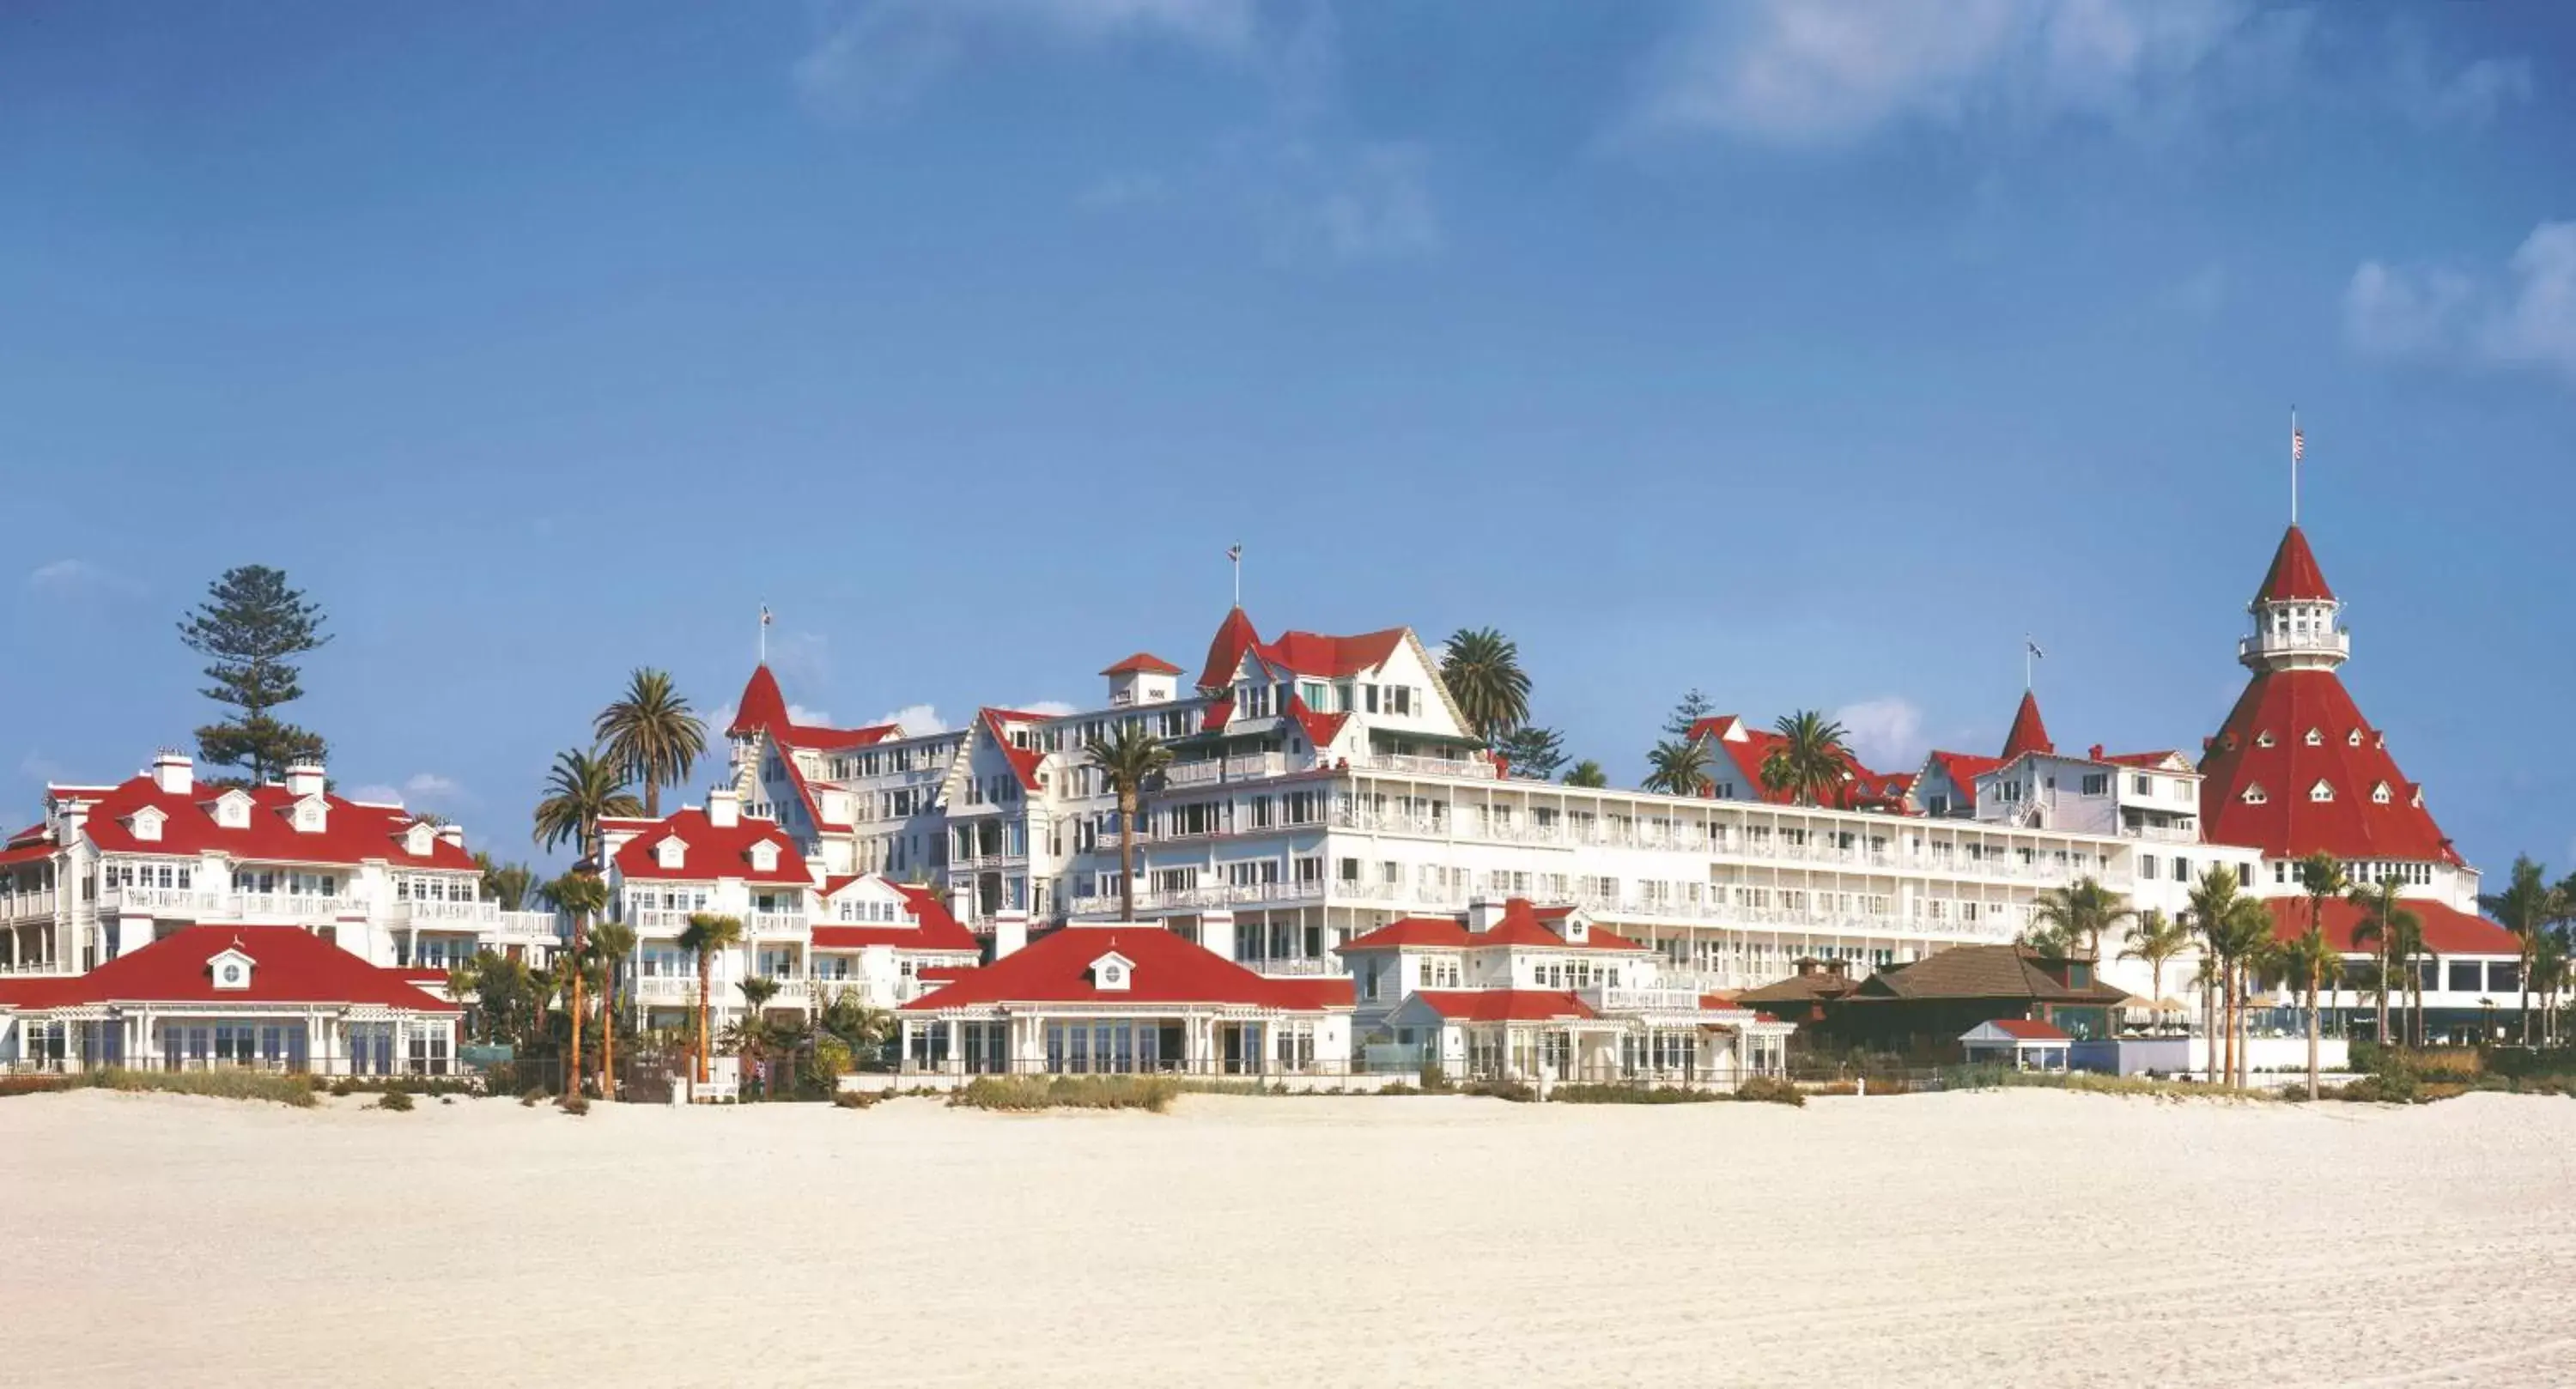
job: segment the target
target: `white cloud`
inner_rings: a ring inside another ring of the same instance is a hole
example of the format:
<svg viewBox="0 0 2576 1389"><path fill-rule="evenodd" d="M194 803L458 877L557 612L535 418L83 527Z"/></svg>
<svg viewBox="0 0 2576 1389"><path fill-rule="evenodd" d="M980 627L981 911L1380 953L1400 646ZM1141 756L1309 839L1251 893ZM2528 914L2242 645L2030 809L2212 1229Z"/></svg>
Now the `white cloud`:
<svg viewBox="0 0 2576 1389"><path fill-rule="evenodd" d="M41 565L26 576L25 587L32 592L55 598L88 597L108 595L131 595L140 591L141 585L130 577L87 560L66 558Z"/></svg>
<svg viewBox="0 0 2576 1389"><path fill-rule="evenodd" d="M2223 44L2242 43L2251 57L2296 44L2296 32L2258 24L2259 13L2244 0L1956 0L1944 4L1850 5L1831 0L1759 0L1702 7L1699 21L1664 45L1651 62L1636 122L1647 129L1712 130L1768 143L1803 145L1842 143L1903 120L1952 125L1986 117L2035 126L2069 119L2132 126L2168 118L2191 101L2195 85L2220 77L2208 61Z"/></svg>
<svg viewBox="0 0 2576 1389"><path fill-rule="evenodd" d="M899 725L907 736L921 736L949 731L949 725L930 703L917 703L887 712L869 721L868 726Z"/></svg>
<svg viewBox="0 0 2576 1389"><path fill-rule="evenodd" d="M1045 717L1063 717L1080 711L1078 705L1058 700L1037 700L1015 703L1004 706L1016 712Z"/></svg>
<svg viewBox="0 0 2576 1389"><path fill-rule="evenodd" d="M353 788L348 794L348 800L364 803L389 805L402 803L403 798L399 788L381 783L370 783Z"/></svg>
<svg viewBox="0 0 2576 1389"><path fill-rule="evenodd" d="M2386 75L2371 85L2400 112L2422 127L2475 129L2492 123L2507 107L2529 103L2535 93L2534 70L2528 58L2484 58L2458 65L2437 52L2430 36L2408 16L2401 14L2388 28L2384 44L2387 54Z"/></svg>
<svg viewBox="0 0 2576 1389"><path fill-rule="evenodd" d="M787 707L787 715L790 722L801 725L827 727L831 726L831 717L826 711L790 702Z"/></svg>
<svg viewBox="0 0 2576 1389"><path fill-rule="evenodd" d="M887 114L913 104L978 52L1033 47L1088 51L1128 41L1152 41L1223 54L1244 52L1254 38L1256 16L1252 0L876 0L830 7L816 43L794 66L797 89L814 110L835 116L862 117Z"/></svg>
<svg viewBox="0 0 2576 1389"><path fill-rule="evenodd" d="M1921 709L1901 697L1889 696L1848 705L1834 711L1832 718L1846 729L1846 743L1863 764L1880 771L1908 771L1920 764L1930 746L1922 731Z"/></svg>
<svg viewBox="0 0 2576 1389"><path fill-rule="evenodd" d="M2456 365L2540 369L2576 382L2576 222L2540 223L2515 252L2501 274L2474 274L2443 266L2407 268L2370 260L2359 266L2346 288L2343 304L2345 340L2354 351L2377 357L2439 361Z"/></svg>
<svg viewBox="0 0 2576 1389"><path fill-rule="evenodd" d="M450 778L435 773L423 772L411 776L404 784L404 790L409 796L426 801L458 802L472 799L460 784Z"/></svg>
<svg viewBox="0 0 2576 1389"><path fill-rule="evenodd" d="M27 779L41 783L57 783L65 778L65 768L36 750L22 755L17 767L19 774Z"/></svg>
<svg viewBox="0 0 2576 1389"><path fill-rule="evenodd" d="M1160 176L1147 173L1126 173L1106 176L1092 182L1077 196L1076 207L1089 212L1115 212L1163 203L1170 195L1169 185Z"/></svg>
<svg viewBox="0 0 2576 1389"><path fill-rule="evenodd" d="M1322 259L1334 262L1393 260L1429 255L1443 247L1443 231L1428 181L1429 153L1421 146L1403 143L1361 143L1344 149L1300 140L1288 140L1265 156L1262 198L1270 224L1273 251L1290 260Z"/></svg>

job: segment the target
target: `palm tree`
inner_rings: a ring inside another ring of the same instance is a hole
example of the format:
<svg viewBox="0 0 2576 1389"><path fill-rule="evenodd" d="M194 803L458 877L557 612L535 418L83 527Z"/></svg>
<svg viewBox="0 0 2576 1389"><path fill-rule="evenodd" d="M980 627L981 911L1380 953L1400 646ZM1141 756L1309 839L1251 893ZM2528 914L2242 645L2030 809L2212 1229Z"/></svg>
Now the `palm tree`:
<svg viewBox="0 0 2576 1389"><path fill-rule="evenodd" d="M471 1016L474 1010L473 1004L481 986L476 962L471 961L450 966L445 984L450 999ZM487 1014L482 1020L488 1041L489 1018Z"/></svg>
<svg viewBox="0 0 2576 1389"><path fill-rule="evenodd" d="M2213 868L2204 873L2189 891L2185 918L2201 937L2203 961L2201 976L2204 987L2203 1019L2210 1079L2216 1084L2222 1069L2221 1040L2223 1021L2220 1013L2212 1008L2211 992L2225 994L2230 964L2220 952L2225 930L2223 925L2238 897L2238 877L2222 868Z"/></svg>
<svg viewBox="0 0 2576 1389"><path fill-rule="evenodd" d="M2166 964L2192 947L2193 937L2190 928L2179 920L2170 920L2159 910L2149 909L2137 915L2125 934L2121 958L2142 960L2151 966L2151 992L2156 1010L2163 1009L2162 971Z"/></svg>
<svg viewBox="0 0 2576 1389"><path fill-rule="evenodd" d="M710 982L713 957L741 940L742 922L737 917L715 913L697 912L690 915L677 943L695 954L699 985L696 1021L697 1083L703 1085L710 1079L711 1047L709 1028Z"/></svg>
<svg viewBox="0 0 2576 1389"><path fill-rule="evenodd" d="M2319 1086L2321 1025L2319 1016L2322 989L2327 975L2341 966L2342 954L2328 939L2320 922L2312 918L2309 928L2281 944L2271 962L2285 970L2290 979L2303 985L2307 996L2307 1092L2309 1100L2317 1099Z"/></svg>
<svg viewBox="0 0 2576 1389"><path fill-rule="evenodd" d="M1649 752L1649 772L1644 782L1645 789L1681 796L1697 796L1705 794L1711 786L1710 770L1713 754L1705 739L1691 740L1659 741Z"/></svg>
<svg viewBox="0 0 2576 1389"><path fill-rule="evenodd" d="M1847 733L1843 726L1811 709L1782 716L1773 727L1781 740L1766 757L1763 769L1765 783L1787 791L1802 805L1819 806L1843 788L1852 760L1846 746Z"/></svg>
<svg viewBox="0 0 2576 1389"><path fill-rule="evenodd" d="M586 1025L583 997L587 930L593 916L605 906L608 898L607 884L598 874L579 867L547 884L543 892L556 908L571 916L573 928L568 974L572 1024L566 1094L581 1094L583 1035Z"/></svg>
<svg viewBox="0 0 2576 1389"><path fill-rule="evenodd" d="M746 1077L752 1073L756 1059L762 1064L763 1094L767 1093L766 1078L767 1025L765 1009L780 991L781 985L774 979L761 976L749 976L736 983L745 1005L744 1015L735 1030L738 1073Z"/></svg>
<svg viewBox="0 0 2576 1389"><path fill-rule="evenodd" d="M2354 884L2346 894L2362 914L2351 935L2355 946L2377 945L2378 979L2376 989L2376 1039L2382 1047L2390 1045L2388 999L2393 966L2391 954L2400 920L2420 926L2418 919L2401 901L2402 878L2392 875L2382 877L2376 885Z"/></svg>
<svg viewBox="0 0 2576 1389"><path fill-rule="evenodd" d="M2524 1043L2531 1042L2530 994L2531 990L2530 968L2540 935L2549 921L2562 913L2565 905L2547 882L2543 868L2526 855L2516 857L2506 888L2502 893L2481 896L2481 906L2520 940L2521 986L2520 1008Z"/></svg>
<svg viewBox="0 0 2576 1389"><path fill-rule="evenodd" d="M641 816L644 806L625 790L624 777L614 762L581 750L561 752L549 776L545 794L534 813L534 838L540 846L550 849L570 843L579 855L595 863L602 858L600 822L603 818Z"/></svg>
<svg viewBox="0 0 2576 1389"><path fill-rule="evenodd" d="M534 872L524 864L501 864L484 851L477 851L472 858L482 876L481 891L485 897L496 902L503 911L520 911L536 884Z"/></svg>
<svg viewBox="0 0 2576 1389"><path fill-rule="evenodd" d="M2249 997L2267 978L2284 971L2276 921L2269 906L2258 898L2240 897L2232 908L2228 928L2238 972L2236 1013L2235 1082L2240 1088L2250 1084L2250 1023L2247 1006Z"/></svg>
<svg viewBox="0 0 2576 1389"><path fill-rule="evenodd" d="M605 759L644 790L644 816L659 819L659 788L682 785L706 747L706 730L684 697L677 694L667 671L639 667L631 673L628 692L597 715L593 726Z"/></svg>
<svg viewBox="0 0 2576 1389"><path fill-rule="evenodd" d="M2121 898L2088 874L2068 887L2043 892L2032 904L2031 917L2044 931L2056 934L2069 952L2079 945L2098 956L2101 935L2115 924L2134 915Z"/></svg>
<svg viewBox="0 0 2576 1389"><path fill-rule="evenodd" d="M2241 1039L2245 975L2258 966L2273 931L2270 910L2259 900L2239 894L2235 874L2215 867L2204 874L2190 894L2190 912L2203 939L2203 948L2215 962L2222 1017L2210 1027L2210 1047L2216 1057L2223 1031L2225 1051L2219 1070L2230 1084L2238 1083L2245 1057Z"/></svg>
<svg viewBox="0 0 2576 1389"><path fill-rule="evenodd" d="M1459 629L1447 640L1439 674L1472 734L1490 745L1499 735L1528 720L1530 681L1519 665L1516 644L1494 628Z"/></svg>
<svg viewBox="0 0 2576 1389"><path fill-rule="evenodd" d="M1135 844L1140 828L1141 797L1150 781L1173 761L1169 747L1134 723L1120 723L1111 738L1093 737L1083 749L1090 764L1099 769L1114 791L1121 825L1120 846L1121 920L1134 921Z"/></svg>
<svg viewBox="0 0 2576 1389"><path fill-rule="evenodd" d="M2404 981L2410 1004L2411 1028L2411 1045L2419 1048L2424 1044L2423 989L2423 972L2422 959L2426 950L2426 941L2419 918L2412 911L2399 914L2386 925L2390 939L2386 950L2393 958L2406 961Z"/></svg>
<svg viewBox="0 0 2576 1389"><path fill-rule="evenodd" d="M602 1097L612 1102L617 1098L617 1074L614 1061L615 1020L621 968L636 946L637 938L633 927L621 921L600 919L590 930L589 946L601 970L602 984L600 997L603 1025L602 1058Z"/></svg>
<svg viewBox="0 0 2576 1389"><path fill-rule="evenodd" d="M1574 787L1596 789L1606 788L1609 784L1606 772L1598 761L1583 758L1566 772L1561 784Z"/></svg>

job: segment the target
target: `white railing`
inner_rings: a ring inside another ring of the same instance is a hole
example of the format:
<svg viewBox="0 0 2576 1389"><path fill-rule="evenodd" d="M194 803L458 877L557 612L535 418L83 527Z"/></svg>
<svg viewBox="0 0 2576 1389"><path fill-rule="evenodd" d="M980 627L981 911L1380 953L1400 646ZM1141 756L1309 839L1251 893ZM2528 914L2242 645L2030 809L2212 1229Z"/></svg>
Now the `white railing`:
<svg viewBox="0 0 2576 1389"><path fill-rule="evenodd" d="M501 911L497 902L410 899L395 901L390 917L397 923L415 925L436 924L479 927L497 923Z"/></svg>
<svg viewBox="0 0 2576 1389"><path fill-rule="evenodd" d="M809 933L808 918L803 912L753 911L744 915L744 936L753 939L801 938Z"/></svg>
<svg viewBox="0 0 2576 1389"><path fill-rule="evenodd" d="M1136 893L1134 905L1139 910L1180 910L1227 907L1246 904L1311 901L1325 896L1326 889L1323 883L1282 883L1242 885L1216 885L1169 891L1146 890ZM1117 912L1122 906L1115 893L1073 897L1071 911L1076 915L1097 915Z"/></svg>
<svg viewBox="0 0 2576 1389"><path fill-rule="evenodd" d="M234 913L231 895L223 891L176 888L126 887L104 894L100 907L103 912L133 911L187 915L221 915Z"/></svg>
<svg viewBox="0 0 2576 1389"><path fill-rule="evenodd" d="M649 999L672 1000L694 1003L698 993L698 982L694 976L652 975L631 977L630 981L638 997ZM715 994L710 992L711 1002L717 1001Z"/></svg>
<svg viewBox="0 0 2576 1389"><path fill-rule="evenodd" d="M629 916L637 931L652 933L676 933L687 928L689 917L695 913L689 910L660 908L635 909Z"/></svg>
<svg viewBox="0 0 2576 1389"><path fill-rule="evenodd" d="M54 915L57 894L49 890L45 891L0 896L0 920L23 920Z"/></svg>
<svg viewBox="0 0 2576 1389"><path fill-rule="evenodd" d="M25 961L13 964L0 962L0 975L67 975L79 973L77 969L64 962Z"/></svg>
<svg viewBox="0 0 2576 1389"><path fill-rule="evenodd" d="M1491 761L1456 759L1406 755L1365 755L1349 759L1354 769L1414 775L1428 775L1490 781L1499 779L1497 770Z"/></svg>
<svg viewBox="0 0 2576 1389"><path fill-rule="evenodd" d="M1329 962L1318 959L1296 958L1261 960L1239 960L1240 964L1266 976L1305 977L1336 975L1342 973Z"/></svg>
<svg viewBox="0 0 2576 1389"><path fill-rule="evenodd" d="M538 911L502 911L485 927L484 934L511 937L522 937L555 940L561 938L561 923L553 913Z"/></svg>
<svg viewBox="0 0 2576 1389"><path fill-rule="evenodd" d="M1600 1012L1702 1012L1699 991L1675 987L1641 987L1595 986L1577 991L1579 997L1589 1006Z"/></svg>
<svg viewBox="0 0 2576 1389"><path fill-rule="evenodd" d="M2340 658L2349 658L2349 633L2340 629L2322 632L2313 630L2303 635L2265 632L2241 638L2239 642L2240 659L2277 654L2312 655L2330 655Z"/></svg>
<svg viewBox="0 0 2576 1389"><path fill-rule="evenodd" d="M306 894L249 892L233 894L231 915L307 919L368 914L368 905L363 899L342 895L327 896Z"/></svg>
<svg viewBox="0 0 2576 1389"><path fill-rule="evenodd" d="M2189 844L2201 842L2197 830L2164 826L2142 825L2127 832L2136 837L2157 841Z"/></svg>

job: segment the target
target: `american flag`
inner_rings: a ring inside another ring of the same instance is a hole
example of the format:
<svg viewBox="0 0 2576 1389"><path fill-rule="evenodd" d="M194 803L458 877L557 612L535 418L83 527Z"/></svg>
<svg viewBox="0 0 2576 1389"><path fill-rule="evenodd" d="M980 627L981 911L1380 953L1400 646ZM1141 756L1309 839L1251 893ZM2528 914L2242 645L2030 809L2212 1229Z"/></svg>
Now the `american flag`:
<svg viewBox="0 0 2576 1389"><path fill-rule="evenodd" d="M2026 648L2028 656L2045 659L2045 652L2035 640L2026 638Z"/></svg>
<svg viewBox="0 0 2576 1389"><path fill-rule="evenodd" d="M1227 554L1230 561L1239 562L1242 556L1243 547L1239 542L1229 547Z"/></svg>
<svg viewBox="0 0 2576 1389"><path fill-rule="evenodd" d="M774 624L774 617L769 607L765 604L761 606L760 617L760 624L765 627Z"/></svg>
<svg viewBox="0 0 2576 1389"><path fill-rule="evenodd" d="M2292 436L2292 452L2294 464L2303 460L2304 450L2303 434L2294 424Z"/></svg>

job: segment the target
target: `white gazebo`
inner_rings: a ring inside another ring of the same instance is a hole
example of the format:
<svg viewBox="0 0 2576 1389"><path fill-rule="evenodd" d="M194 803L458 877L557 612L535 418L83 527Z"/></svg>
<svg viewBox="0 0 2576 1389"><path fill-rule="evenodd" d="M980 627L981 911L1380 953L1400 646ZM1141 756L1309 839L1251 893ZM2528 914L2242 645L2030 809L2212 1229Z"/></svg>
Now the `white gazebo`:
<svg viewBox="0 0 2576 1389"><path fill-rule="evenodd" d="M1992 1061L2008 1063L2023 1071L2062 1072L2068 1070L2072 1036L2050 1023L2031 1019L1996 1019L1981 1023L1959 1038L1968 1062Z"/></svg>

